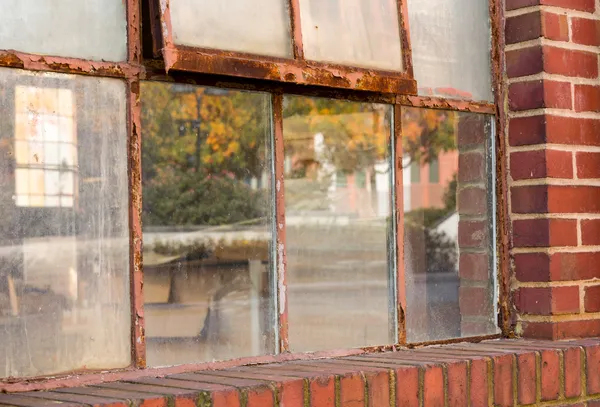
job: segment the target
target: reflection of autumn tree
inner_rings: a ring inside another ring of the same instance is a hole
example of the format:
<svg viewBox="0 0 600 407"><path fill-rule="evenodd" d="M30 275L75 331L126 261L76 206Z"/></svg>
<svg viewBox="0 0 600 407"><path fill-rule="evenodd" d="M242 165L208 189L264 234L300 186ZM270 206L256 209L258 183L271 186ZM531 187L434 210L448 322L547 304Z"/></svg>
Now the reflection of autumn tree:
<svg viewBox="0 0 600 407"><path fill-rule="evenodd" d="M142 107L144 214L146 224L220 224L238 222L263 216L264 208L268 207L264 191L253 191L243 182L253 178L260 178L264 169L269 127L268 112L268 98L262 94L231 91L211 95L205 88L193 86L185 87L184 92L174 90L177 85L159 83L144 83L142 87ZM180 124L193 121L198 124L200 133L195 129ZM199 154L200 166L194 162ZM196 151L199 136L200 152Z"/></svg>
<svg viewBox="0 0 600 407"><path fill-rule="evenodd" d="M284 108L284 125L286 141L286 155L295 155L302 158L315 156L311 152L313 148L312 137L319 132L325 135L325 147L321 158L334 166L338 171L351 172L361 169L372 167L376 161L384 159L387 155L389 142L389 109L382 105L363 103L355 103L346 101L330 99L298 97L286 97ZM309 161L300 159L299 165L310 164L310 158L305 158Z"/></svg>
<svg viewBox="0 0 600 407"><path fill-rule="evenodd" d="M439 153L454 150L456 147L454 134L455 112L451 111L431 109L407 108L402 109L402 129L403 151L404 155L410 157L409 161L405 163L404 167L410 166L412 162L418 162L421 164L429 163L438 158Z"/></svg>

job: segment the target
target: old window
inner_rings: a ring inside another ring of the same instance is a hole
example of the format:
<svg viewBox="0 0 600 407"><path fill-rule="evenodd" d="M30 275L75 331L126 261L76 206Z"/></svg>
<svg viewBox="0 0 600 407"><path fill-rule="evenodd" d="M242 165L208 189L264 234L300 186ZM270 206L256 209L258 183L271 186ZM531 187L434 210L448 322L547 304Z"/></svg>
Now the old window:
<svg viewBox="0 0 600 407"><path fill-rule="evenodd" d="M1 377L45 376L85 370L134 369L249 358L253 361L289 358L304 352L329 352L498 334L495 240L495 107L493 101L490 20L487 4L464 0L459 7L392 0L290 0L230 1L187 0L61 1L38 7L30 1L10 2L14 12L0 16L0 344Z"/></svg>

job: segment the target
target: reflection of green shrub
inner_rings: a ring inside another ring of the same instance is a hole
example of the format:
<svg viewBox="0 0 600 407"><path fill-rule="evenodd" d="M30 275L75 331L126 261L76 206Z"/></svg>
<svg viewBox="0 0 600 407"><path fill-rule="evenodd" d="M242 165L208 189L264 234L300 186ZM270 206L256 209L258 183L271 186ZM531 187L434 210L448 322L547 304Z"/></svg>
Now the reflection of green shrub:
<svg viewBox="0 0 600 407"><path fill-rule="evenodd" d="M213 176L200 173L189 172L173 175L158 182L154 180L144 186L144 224L158 226L181 225L221 225L237 223L265 217L269 208L268 196L265 190L253 190L248 185L228 176Z"/></svg>
<svg viewBox="0 0 600 407"><path fill-rule="evenodd" d="M211 239L201 239L197 240L184 242L176 241L170 242L156 241L152 246L148 246L146 250L153 251L158 254L169 256L180 256L189 259L216 258L222 260L236 260L259 259L265 260L269 258L270 248L270 241L257 239L247 240L235 240L228 242L224 240L215 241Z"/></svg>
<svg viewBox="0 0 600 407"><path fill-rule="evenodd" d="M435 229L436 224L450 213L445 209L427 208L423 208L405 213L405 227L404 234L405 242L412 254L411 258L414 270L418 273L427 272L427 273L452 272L456 271L457 257L457 250L456 241L448 237L446 234Z"/></svg>

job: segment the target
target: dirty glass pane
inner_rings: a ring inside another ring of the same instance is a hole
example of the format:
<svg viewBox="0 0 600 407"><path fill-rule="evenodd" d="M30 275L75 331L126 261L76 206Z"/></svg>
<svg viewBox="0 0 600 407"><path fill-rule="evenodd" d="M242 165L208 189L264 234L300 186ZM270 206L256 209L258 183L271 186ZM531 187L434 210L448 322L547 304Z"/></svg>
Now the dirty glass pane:
<svg viewBox="0 0 600 407"><path fill-rule="evenodd" d="M419 94L478 100L492 101L491 66L490 60L491 36L488 2L479 0L457 0L453 1L443 0L408 0L408 13L414 73L419 89Z"/></svg>
<svg viewBox="0 0 600 407"><path fill-rule="evenodd" d="M271 183L271 139L270 98L269 94L144 81L141 86L143 154L142 168L143 182L144 294L148 365L159 366L208 361L274 353L274 325L272 281L272 215L274 211Z"/></svg>
<svg viewBox="0 0 600 407"><path fill-rule="evenodd" d="M392 176L390 146L390 106L384 105L292 96L286 96L284 100L285 198L289 331L290 348L294 351L311 351L387 344L395 341L393 315L388 306L394 303L389 281L393 267L393 255L390 242Z"/></svg>
<svg viewBox="0 0 600 407"><path fill-rule="evenodd" d="M57 74L41 74L2 68L0 73L0 376L36 376L85 369L121 368L130 365L129 231L128 224L127 138L125 84L119 80Z"/></svg>
<svg viewBox="0 0 600 407"><path fill-rule="evenodd" d="M230 0L226 1L198 0L169 0L172 34L174 43L180 45L209 48L280 57L293 57L291 41L289 16L285 1L277 0ZM160 0L164 7L166 0Z"/></svg>
<svg viewBox="0 0 600 407"><path fill-rule="evenodd" d="M322 61L362 67L399 71L403 69L402 63L397 4L396 0L300 0L301 23L305 57L310 60Z"/></svg>
<svg viewBox="0 0 600 407"><path fill-rule="evenodd" d="M127 53L126 45L127 41L126 26L125 0L1 0L0 4L3 11L0 15L0 49L10 49L30 53L108 61L122 61L126 59Z"/></svg>
<svg viewBox="0 0 600 407"><path fill-rule="evenodd" d="M404 261L407 302L407 337L410 342L418 342L497 333L495 310L494 211L493 116L449 111L404 107L402 113L404 228ZM416 181L412 174L415 169L426 173L435 170L437 177L422 177Z"/></svg>

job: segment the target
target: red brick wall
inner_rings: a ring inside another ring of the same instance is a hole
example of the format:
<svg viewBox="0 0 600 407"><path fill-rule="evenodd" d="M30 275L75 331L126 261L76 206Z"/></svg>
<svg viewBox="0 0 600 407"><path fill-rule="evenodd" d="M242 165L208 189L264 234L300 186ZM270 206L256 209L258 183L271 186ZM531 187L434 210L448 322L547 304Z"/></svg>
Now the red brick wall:
<svg viewBox="0 0 600 407"><path fill-rule="evenodd" d="M512 227L512 242L511 255L513 274L511 281L516 333L526 337L556 339L596 336L600 334L600 274L600 89L598 63L600 40L600 10L596 0L506 0L505 24L508 122L507 146L510 223Z"/></svg>

